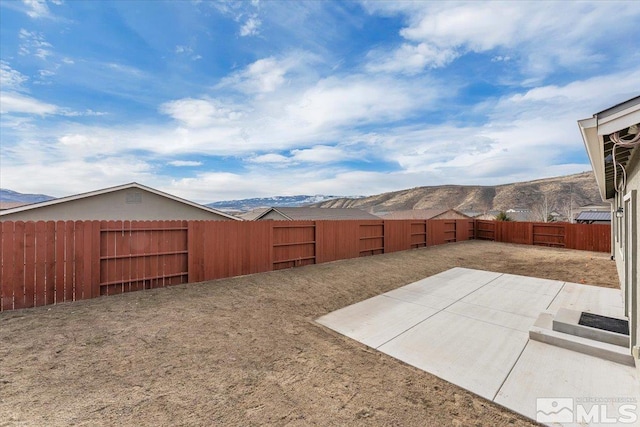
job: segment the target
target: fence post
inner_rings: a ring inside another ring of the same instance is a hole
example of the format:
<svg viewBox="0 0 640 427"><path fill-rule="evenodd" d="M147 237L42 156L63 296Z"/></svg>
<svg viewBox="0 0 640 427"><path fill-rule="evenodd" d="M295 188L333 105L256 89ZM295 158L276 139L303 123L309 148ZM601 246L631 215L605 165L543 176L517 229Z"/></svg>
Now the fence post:
<svg viewBox="0 0 640 427"><path fill-rule="evenodd" d="M534 245L534 224L533 222L529 222L528 226L529 238L529 245Z"/></svg>
<svg viewBox="0 0 640 427"><path fill-rule="evenodd" d="M91 297L94 298L100 296L100 292L101 276L100 272L101 244L101 232L100 221L95 220L91 222L90 232L91 238L91 249L92 255L90 260L91 264Z"/></svg>
<svg viewBox="0 0 640 427"><path fill-rule="evenodd" d="M204 227L201 221L193 220L189 220L187 227L187 262L188 282L198 282L204 280L204 266L202 257L204 252Z"/></svg>

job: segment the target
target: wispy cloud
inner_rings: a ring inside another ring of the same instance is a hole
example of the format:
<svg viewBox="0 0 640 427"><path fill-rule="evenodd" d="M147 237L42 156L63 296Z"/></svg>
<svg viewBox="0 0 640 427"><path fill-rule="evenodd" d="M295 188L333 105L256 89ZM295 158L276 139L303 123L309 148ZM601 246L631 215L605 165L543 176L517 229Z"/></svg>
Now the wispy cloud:
<svg viewBox="0 0 640 427"><path fill-rule="evenodd" d="M179 167L194 167L201 166L203 163L199 161L176 160L175 160L171 161L170 160L167 164L172 166Z"/></svg>
<svg viewBox="0 0 640 427"><path fill-rule="evenodd" d="M260 20L255 14L246 19L246 20L240 29L240 35L243 37L250 36L254 36L259 34L259 28L261 24Z"/></svg>
<svg viewBox="0 0 640 427"><path fill-rule="evenodd" d="M19 32L19 37L21 41L18 53L23 56L32 55L43 60L45 60L53 54L52 45L46 41L44 35L38 32L33 32L22 29Z"/></svg>
<svg viewBox="0 0 640 427"><path fill-rule="evenodd" d="M219 87L232 87L246 93L263 93L272 92L279 88L286 81L285 77L287 73L299 64L298 59L292 56L289 56L282 59L277 59L273 57L262 58L252 63L242 71L237 72L226 78L222 81Z"/></svg>
<svg viewBox="0 0 640 427"><path fill-rule="evenodd" d="M0 87L4 90L17 90L21 88L22 84L28 80L28 77L16 70L12 69L8 63L4 61L0 61Z"/></svg>
<svg viewBox="0 0 640 427"><path fill-rule="evenodd" d="M24 4L27 8L26 12L29 17L34 18L42 18L50 16L50 11L47 5L47 0L22 0Z"/></svg>
<svg viewBox="0 0 640 427"><path fill-rule="evenodd" d="M198 128L220 124L226 124L238 120L242 115L242 113L229 106L225 106L214 100L198 99L186 98L172 101L162 104L159 109L161 113L166 114L190 128Z"/></svg>
<svg viewBox="0 0 640 427"><path fill-rule="evenodd" d="M2 101L0 104L0 110L3 114L16 113L21 113L41 115L56 114L60 110L56 105L45 103L31 97L14 92L6 92L2 91L0 95Z"/></svg>

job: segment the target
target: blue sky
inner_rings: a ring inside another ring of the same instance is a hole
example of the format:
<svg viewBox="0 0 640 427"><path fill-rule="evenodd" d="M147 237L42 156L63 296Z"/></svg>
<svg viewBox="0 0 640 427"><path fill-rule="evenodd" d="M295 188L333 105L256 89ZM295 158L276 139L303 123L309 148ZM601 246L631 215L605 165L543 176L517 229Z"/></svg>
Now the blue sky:
<svg viewBox="0 0 640 427"><path fill-rule="evenodd" d="M640 2L526 2L242 1L123 1L3 0L0 4L0 186L24 193L43 193L59 197L135 181L198 202L294 194L367 195L425 185L454 184L491 185L581 172L591 170L576 121L640 94Z"/></svg>

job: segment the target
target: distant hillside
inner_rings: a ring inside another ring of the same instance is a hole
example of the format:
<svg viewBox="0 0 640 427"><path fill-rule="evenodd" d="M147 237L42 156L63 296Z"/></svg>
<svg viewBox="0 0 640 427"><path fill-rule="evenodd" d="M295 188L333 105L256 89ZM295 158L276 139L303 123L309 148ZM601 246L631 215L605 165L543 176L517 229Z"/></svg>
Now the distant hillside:
<svg viewBox="0 0 640 427"><path fill-rule="evenodd" d="M245 212L260 208L273 207L293 207L309 205L309 204L321 202L340 197L341 196L313 195L315 196L303 195L295 196L277 196L265 198L256 198L216 202L205 205L215 209L230 212Z"/></svg>
<svg viewBox="0 0 640 427"><path fill-rule="evenodd" d="M495 186L469 186L449 185L420 187L355 199L351 198L340 198L312 204L313 207L359 208L375 214L383 214L387 212L416 209L430 209L449 208L482 212L493 210L505 210L513 208L522 208L535 210L546 202L549 210L563 211L568 209L571 200L573 200L573 208L591 204L602 204L593 172L585 172L580 174Z"/></svg>
<svg viewBox="0 0 640 427"><path fill-rule="evenodd" d="M0 189L0 202L15 202L28 204L41 202L51 200L55 198L47 195L39 194L25 194L6 189Z"/></svg>

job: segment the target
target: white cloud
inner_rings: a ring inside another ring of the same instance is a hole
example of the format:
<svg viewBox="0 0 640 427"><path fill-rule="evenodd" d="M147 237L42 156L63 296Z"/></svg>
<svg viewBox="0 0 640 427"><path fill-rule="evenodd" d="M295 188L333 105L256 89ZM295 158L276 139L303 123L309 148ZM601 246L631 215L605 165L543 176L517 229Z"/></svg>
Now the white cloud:
<svg viewBox="0 0 640 427"><path fill-rule="evenodd" d="M18 49L18 53L23 56L32 55L41 59L46 61L49 56L53 55L52 46L49 42L46 41L43 34L38 32L31 32L24 29L19 30L19 38L21 41Z"/></svg>
<svg viewBox="0 0 640 427"><path fill-rule="evenodd" d="M0 105L0 110L3 114L14 113L21 113L41 115L54 114L59 113L59 107L52 104L45 103L37 100L31 97L14 92L6 92L2 91L0 95L1 100Z"/></svg>
<svg viewBox="0 0 640 427"><path fill-rule="evenodd" d="M342 78L330 78L324 79L302 93L299 101L288 107L288 113L294 123L316 129L323 127L341 126L346 125L352 126L365 123L381 123L399 119L414 109L431 105L438 95L434 89L429 88L425 82L415 85L409 82L379 78L375 78L365 75L354 75Z"/></svg>
<svg viewBox="0 0 640 427"><path fill-rule="evenodd" d="M508 98L509 102L513 104L552 102L561 106L561 101L576 106L579 102L592 101L599 98L603 108L628 94L633 93L634 89L640 88L640 70L634 70L601 76L596 76L588 79L572 82L563 86L553 85L542 86L531 89L522 94L516 94Z"/></svg>
<svg viewBox="0 0 640 427"><path fill-rule="evenodd" d="M291 153L294 160L298 162L315 163L330 163L343 161L348 159L352 156L343 149L335 146L328 146L320 145L309 148L292 150Z"/></svg>
<svg viewBox="0 0 640 427"><path fill-rule="evenodd" d="M50 155L45 158L33 159L26 161L4 161L0 173L0 179L4 186L25 193L40 193L60 197L90 191L134 181L144 183L157 188L163 181L156 178L150 165L136 156L125 156L103 157L98 161L88 161L84 158L70 157L58 159ZM33 176L42 176L46 172L47 180L34 180Z"/></svg>
<svg viewBox="0 0 640 427"><path fill-rule="evenodd" d="M259 34L259 28L261 24L260 18L258 19L257 15L251 15L240 28L240 36L244 37L247 36L254 36Z"/></svg>
<svg viewBox="0 0 640 427"><path fill-rule="evenodd" d="M249 163L266 164L287 164L291 162L291 158L285 156L280 154L273 153L269 153L263 155L255 156L248 159Z"/></svg>
<svg viewBox="0 0 640 427"><path fill-rule="evenodd" d="M170 161L166 163L170 165L177 167L192 167L201 166L203 163L199 161L195 161L177 160L173 160L175 161Z"/></svg>
<svg viewBox="0 0 640 427"><path fill-rule="evenodd" d="M543 76L560 69L581 69L585 63L604 61L606 56L598 52L603 39L593 36L594 28L616 27L616 32L634 32L640 9L632 2L412 2L365 2L365 8L371 13L384 14L399 14L405 16L408 23L399 33L406 41L382 64L375 63L379 58L376 51L372 52L372 62L368 65L371 70L414 72L425 68L443 66L469 52L483 53L497 51L493 58L512 58L511 51L517 51L520 57L519 64L524 73L536 76ZM621 47L609 44L608 48L613 51ZM568 21L569 16L577 18Z"/></svg>
<svg viewBox="0 0 640 427"><path fill-rule="evenodd" d="M41 18L50 16L50 11L47 5L46 0L22 0L25 5L28 8L26 13L29 17L34 18Z"/></svg>
<svg viewBox="0 0 640 427"><path fill-rule="evenodd" d="M273 92L281 86L285 81L285 76L288 71L296 65L296 61L291 56L280 61L272 57L268 57L256 61L243 70L223 79L220 87L229 86L247 93L264 93Z"/></svg>
<svg viewBox="0 0 640 427"><path fill-rule="evenodd" d="M27 77L18 71L14 69L12 69L8 63L4 61L0 61L0 88L3 90L8 90L12 89L16 90L21 88L22 84L28 80L28 77Z"/></svg>
<svg viewBox="0 0 640 427"><path fill-rule="evenodd" d="M105 116L109 114L107 112L95 111L91 109L88 109L84 111L74 111L67 109L60 109L59 114L69 117L94 117Z"/></svg>
<svg viewBox="0 0 640 427"><path fill-rule="evenodd" d="M184 53L190 54L193 53L193 49L190 47L189 46L177 45L175 49L175 53L181 54Z"/></svg>
<svg viewBox="0 0 640 427"><path fill-rule="evenodd" d="M453 49L446 49L438 48L427 43L420 43L416 45L405 43L391 54L384 50L371 51L368 55L369 61L366 67L368 71L375 72L401 72L409 74L414 74L419 72L426 68L437 68L442 67L448 64L460 55Z"/></svg>
<svg viewBox="0 0 640 427"><path fill-rule="evenodd" d="M166 114L192 128L197 128L216 124L232 122L240 118L242 114L232 108L224 106L218 102L211 100L187 98L168 102L161 105L159 109L161 113Z"/></svg>

